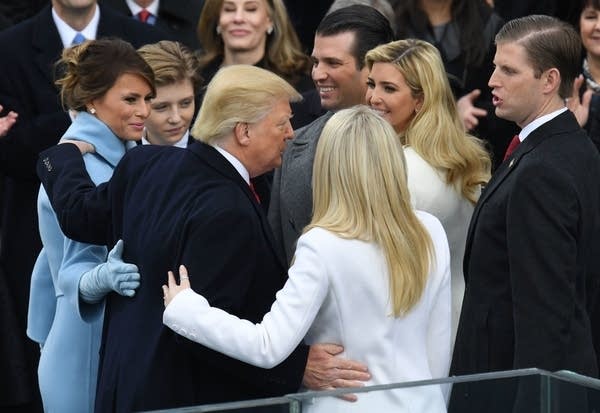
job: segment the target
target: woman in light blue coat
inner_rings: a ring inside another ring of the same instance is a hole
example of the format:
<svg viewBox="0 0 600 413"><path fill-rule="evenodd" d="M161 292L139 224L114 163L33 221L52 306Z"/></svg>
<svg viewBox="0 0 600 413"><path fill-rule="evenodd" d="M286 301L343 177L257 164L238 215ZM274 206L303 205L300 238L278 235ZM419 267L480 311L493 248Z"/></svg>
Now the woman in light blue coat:
<svg viewBox="0 0 600 413"><path fill-rule="evenodd" d="M123 247L121 242L117 243L107 256L106 247L75 242L63 235L44 189L40 188L38 199L39 228L43 246L32 275L28 321L28 335L42 346L38 374L41 393L45 412L92 412L94 407L103 317L103 297L112 291L125 296L133 296L139 284L139 275L136 265L123 263L121 259ZM141 138L145 120L150 112L150 100L155 94L153 71L130 44L115 38L88 42L64 51L60 63L64 69L64 75L57 83L61 88L61 98L74 120L61 139L83 141L93 146L94 152L83 156L90 178L97 184L108 180L121 157Z"/></svg>

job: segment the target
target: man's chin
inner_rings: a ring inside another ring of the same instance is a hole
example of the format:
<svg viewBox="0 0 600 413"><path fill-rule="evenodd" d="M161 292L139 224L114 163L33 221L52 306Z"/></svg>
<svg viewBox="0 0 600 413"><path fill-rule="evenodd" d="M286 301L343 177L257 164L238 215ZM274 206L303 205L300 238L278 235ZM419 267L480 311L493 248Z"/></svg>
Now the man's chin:
<svg viewBox="0 0 600 413"><path fill-rule="evenodd" d="M508 121L515 121L512 117L509 112L499 107L496 107L495 109L495 113L497 117Z"/></svg>
<svg viewBox="0 0 600 413"><path fill-rule="evenodd" d="M321 103L321 107L326 110L329 111L333 111L337 110L338 104L332 100L331 99L323 100L322 98Z"/></svg>

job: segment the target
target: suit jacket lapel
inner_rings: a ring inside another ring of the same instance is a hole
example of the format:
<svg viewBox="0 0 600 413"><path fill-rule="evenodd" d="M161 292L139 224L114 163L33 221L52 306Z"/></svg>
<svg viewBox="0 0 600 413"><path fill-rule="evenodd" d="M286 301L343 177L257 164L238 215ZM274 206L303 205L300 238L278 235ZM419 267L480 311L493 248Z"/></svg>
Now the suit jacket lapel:
<svg viewBox="0 0 600 413"><path fill-rule="evenodd" d="M52 17L51 6L46 6L40 13L35 20L32 35L32 46L34 55L33 57L35 65L39 68L44 77L52 84L54 83L54 64L60 57L63 47L62 41Z"/></svg>
<svg viewBox="0 0 600 413"><path fill-rule="evenodd" d="M159 4L159 15L163 15L171 17L181 21L187 21L191 23L196 24L199 14L195 11L200 9L194 6L188 1L177 0L175 1L161 1Z"/></svg>
<svg viewBox="0 0 600 413"><path fill-rule="evenodd" d="M200 142L194 142L187 147L200 158L221 174L235 182L246 194L250 200L260 220L263 231L273 252L277 259L282 269L286 269L285 261L283 257L283 252L279 251L266 216L263 209L257 201L246 182L232 165L216 150L210 146ZM285 270L282 275L285 279Z"/></svg>
<svg viewBox="0 0 600 413"><path fill-rule="evenodd" d="M463 259L463 271L465 282L468 282L468 265L472 243L472 237L482 208L484 204L490 196L513 170L514 170L523 154L515 154L512 159L502 163L483 190L474 210L469 225L465 247L465 251Z"/></svg>
<svg viewBox="0 0 600 413"><path fill-rule="evenodd" d="M316 142L326 122L334 115L332 111L327 113L296 132L296 137L289 143L284 156L281 171L281 178L282 186L279 193L285 194L285 199L281 200L281 207L287 209L292 225L297 232L302 231L304 225L310 221L312 208L312 197L311 184L314 159Z"/></svg>
<svg viewBox="0 0 600 413"><path fill-rule="evenodd" d="M113 0L109 1L103 0L103 3L106 4L112 9L127 16L132 16L131 10L130 9L125 1L121 0Z"/></svg>
<svg viewBox="0 0 600 413"><path fill-rule="evenodd" d="M466 282L468 278L467 264L469 260L473 234L475 229L480 212L484 204L512 172L518 168L522 158L532 151L542 142L551 135L577 130L579 127L573 114L568 110L534 130L517 148L511 157L501 164L484 189L474 210L469 227L468 232L463 263L463 271Z"/></svg>
<svg viewBox="0 0 600 413"><path fill-rule="evenodd" d="M100 10L100 18L99 20L96 38L107 37L107 36L114 37L118 37L122 39L128 39L128 36L126 36L124 25L119 23L118 19L119 15L115 14L113 10L108 7L105 7L99 4Z"/></svg>

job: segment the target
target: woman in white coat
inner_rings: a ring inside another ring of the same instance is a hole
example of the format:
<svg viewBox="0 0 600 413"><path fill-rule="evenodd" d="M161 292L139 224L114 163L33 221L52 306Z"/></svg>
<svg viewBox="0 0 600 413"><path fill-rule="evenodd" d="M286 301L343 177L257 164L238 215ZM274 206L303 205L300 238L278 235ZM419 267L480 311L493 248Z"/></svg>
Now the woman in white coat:
<svg viewBox="0 0 600 413"><path fill-rule="evenodd" d="M176 284L173 274L169 273L169 286L164 286L166 309L163 318L164 323L179 334L235 358L266 368L280 364L303 338L306 343L325 342L342 343L346 358L359 360L369 366L371 378L367 385L383 384L441 377L448 375L450 352L450 284L448 244L441 223L432 215L412 209L407 187L402 146L390 125L364 105L337 112L326 124L317 147L313 175L314 212L312 220L299 240L294 261L284 288L277 293L276 302L260 324L242 320L214 307L191 289L185 268L181 268L181 285ZM438 412L446 410L441 386L429 386L424 388L360 394L356 404L330 397L318 399L306 410L324 412L375 411L414 412Z"/></svg>
<svg viewBox="0 0 600 413"><path fill-rule="evenodd" d="M420 40L406 39L381 45L367 53L365 59L369 72L366 102L391 124L404 146L409 188L413 205L417 209L431 213L440 220L448 237L451 258L452 300L452 337L454 342L465 288L462 265L468 226L482 186L489 179L491 162L488 154L480 140L467 134L461 121L439 52L432 44Z"/></svg>

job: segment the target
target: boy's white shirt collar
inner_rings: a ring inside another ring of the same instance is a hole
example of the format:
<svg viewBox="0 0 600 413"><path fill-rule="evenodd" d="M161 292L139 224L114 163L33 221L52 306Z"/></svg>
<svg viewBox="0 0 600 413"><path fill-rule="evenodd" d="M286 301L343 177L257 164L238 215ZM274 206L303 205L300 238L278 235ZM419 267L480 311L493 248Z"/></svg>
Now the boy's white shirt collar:
<svg viewBox="0 0 600 413"><path fill-rule="evenodd" d="M182 148L186 148L189 137L189 131L187 131L181 138L179 141L175 142L172 146ZM143 135L141 141L143 145L153 144L147 140L145 135Z"/></svg>
<svg viewBox="0 0 600 413"><path fill-rule="evenodd" d="M143 8L138 5L135 1L131 0L126 0L127 5L131 11L131 12L133 16L137 16L138 14ZM159 0L154 0L149 6L145 8L148 11L154 16L158 16Z"/></svg>

